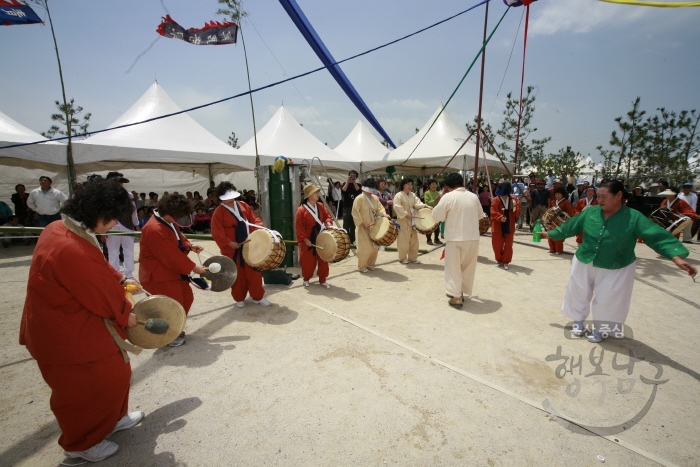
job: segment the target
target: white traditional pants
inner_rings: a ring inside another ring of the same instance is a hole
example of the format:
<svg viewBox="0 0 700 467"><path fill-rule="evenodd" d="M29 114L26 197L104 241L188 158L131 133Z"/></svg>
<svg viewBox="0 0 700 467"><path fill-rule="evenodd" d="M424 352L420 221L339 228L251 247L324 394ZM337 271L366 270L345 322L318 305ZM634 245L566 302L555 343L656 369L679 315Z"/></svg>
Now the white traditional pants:
<svg viewBox="0 0 700 467"><path fill-rule="evenodd" d="M130 236L126 236L108 235L106 243L108 250L109 261L113 268L118 272L120 271L119 250L120 246L122 247L124 259L124 276L127 278L133 278L134 268L134 238ZM129 231L129 229L128 229L119 223L111 230L118 230Z"/></svg>
<svg viewBox="0 0 700 467"><path fill-rule="evenodd" d="M446 294L452 297L460 297L463 295L471 296L472 292L478 255L479 240L469 240L467 241L445 241L445 274Z"/></svg>
<svg viewBox="0 0 700 467"><path fill-rule="evenodd" d="M356 254L358 261L358 270L362 271L367 268L372 268L375 266L379 250L379 248L371 239L369 230L361 226L356 226L356 233L355 238L357 247Z"/></svg>
<svg viewBox="0 0 700 467"><path fill-rule="evenodd" d="M624 324L629 311L635 275L636 262L620 269L606 269L594 267L592 263L585 264L581 262L574 256L565 296L562 307L562 312L575 321L584 321L592 311L593 321L610 322Z"/></svg>

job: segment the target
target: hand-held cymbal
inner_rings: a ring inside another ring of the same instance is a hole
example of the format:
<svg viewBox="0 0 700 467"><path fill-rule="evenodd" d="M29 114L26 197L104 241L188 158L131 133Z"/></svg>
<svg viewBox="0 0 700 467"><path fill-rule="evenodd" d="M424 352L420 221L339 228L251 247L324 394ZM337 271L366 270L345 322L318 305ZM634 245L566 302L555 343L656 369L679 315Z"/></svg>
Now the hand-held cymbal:
<svg viewBox="0 0 700 467"><path fill-rule="evenodd" d="M165 319L159 318L151 318L146 321L138 320L137 321L138 324L144 325L146 330L154 334L164 334L169 328L169 323Z"/></svg>

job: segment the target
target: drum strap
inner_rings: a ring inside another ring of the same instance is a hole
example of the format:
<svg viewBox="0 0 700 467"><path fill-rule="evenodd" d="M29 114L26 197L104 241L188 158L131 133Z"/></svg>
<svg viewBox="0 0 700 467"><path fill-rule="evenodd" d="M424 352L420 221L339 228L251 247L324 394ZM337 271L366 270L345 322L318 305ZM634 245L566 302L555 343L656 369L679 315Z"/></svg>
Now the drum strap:
<svg viewBox="0 0 700 467"><path fill-rule="evenodd" d="M501 202L504 206L503 213L504 217L505 215L506 221L500 224L502 234L511 234L510 227L510 218L511 210L509 209L510 203L509 204L510 196L505 202L501 196Z"/></svg>
<svg viewBox="0 0 700 467"><path fill-rule="evenodd" d="M306 210L312 215L316 222L310 234L310 240L312 244L315 244L317 239L318 234L322 231L325 227L318 217L318 206L312 207L305 201L303 205ZM312 251L313 256L317 256L316 248L312 247L307 247L308 251Z"/></svg>
<svg viewBox="0 0 700 467"><path fill-rule="evenodd" d="M122 339L115 329L113 324L109 319L103 318L105 324L109 333L114 340L116 344L119 348L126 363L130 363L130 359L127 353L127 351L139 356L143 349Z"/></svg>

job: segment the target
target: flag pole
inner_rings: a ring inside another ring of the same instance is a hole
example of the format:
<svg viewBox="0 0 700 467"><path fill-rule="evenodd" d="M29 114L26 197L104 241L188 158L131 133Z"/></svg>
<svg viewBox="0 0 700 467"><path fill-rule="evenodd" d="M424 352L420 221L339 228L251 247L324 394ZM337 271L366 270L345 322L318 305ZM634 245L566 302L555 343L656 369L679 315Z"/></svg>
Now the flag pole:
<svg viewBox="0 0 700 467"><path fill-rule="evenodd" d="M478 194L478 184L477 177L479 161L479 155L482 133L482 111L483 91L484 83L485 63L486 49L487 29L489 2L485 4L484 30L483 37L483 42L484 46L481 59L481 70L480 85L477 124L475 162L474 171L473 192Z"/></svg>
<svg viewBox="0 0 700 467"><path fill-rule="evenodd" d="M240 31L244 54L249 92L249 96L251 108L252 119L254 134L255 160L257 187L257 195L260 196L261 190L260 182L261 176L260 172L262 169L260 165L260 159L258 151L257 134L255 115L254 110L252 90L250 78L249 67L242 25L240 23L243 22L239 20L239 25L238 26Z"/></svg>

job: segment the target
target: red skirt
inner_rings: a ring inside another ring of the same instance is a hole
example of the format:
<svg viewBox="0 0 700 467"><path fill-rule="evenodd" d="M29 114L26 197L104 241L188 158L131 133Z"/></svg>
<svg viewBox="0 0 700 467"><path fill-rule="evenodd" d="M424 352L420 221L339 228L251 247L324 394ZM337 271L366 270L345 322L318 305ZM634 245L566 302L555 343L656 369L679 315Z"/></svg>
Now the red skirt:
<svg viewBox="0 0 700 467"><path fill-rule="evenodd" d="M57 443L66 451L84 451L99 443L113 430L120 419L127 413L131 374L130 364L125 362L121 353L117 351L112 355L103 359L82 364L52 365L38 363L43 378L52 390L50 405L62 432Z"/></svg>

